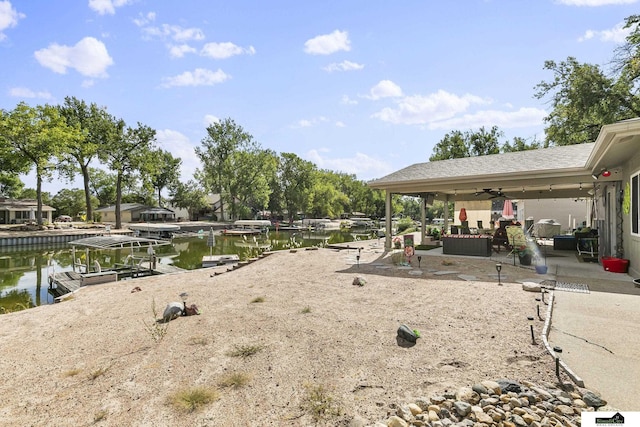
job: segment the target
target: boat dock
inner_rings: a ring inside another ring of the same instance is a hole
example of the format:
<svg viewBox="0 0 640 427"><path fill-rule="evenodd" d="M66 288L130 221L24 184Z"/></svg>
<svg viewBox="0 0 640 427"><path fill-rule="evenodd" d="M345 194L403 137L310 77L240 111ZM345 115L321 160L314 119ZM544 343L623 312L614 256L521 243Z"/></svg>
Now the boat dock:
<svg viewBox="0 0 640 427"><path fill-rule="evenodd" d="M185 270L170 264L164 264L156 263L155 266L148 260L144 260L134 266L124 267L89 273L81 273L73 271L66 271L53 274L49 279L49 291L57 301L62 296L78 291L81 287L148 276L181 272Z"/></svg>
<svg viewBox="0 0 640 427"><path fill-rule="evenodd" d="M213 255L203 256L202 261L202 268L212 267L230 264L236 264L240 262L239 256L236 254L231 254L227 255Z"/></svg>
<svg viewBox="0 0 640 427"><path fill-rule="evenodd" d="M82 287L121 280L125 279L178 272L184 270L169 264L158 263L154 251L155 246L169 244L165 241L120 235L111 235L107 236L97 236L71 241L73 262L73 271L50 273L49 278L49 291L57 301L63 296L76 291ZM131 249L131 255L128 255L122 264L116 264L111 268L103 270L98 262L94 261L93 269L90 263L89 249L107 250L126 249ZM76 257L76 248L85 248L86 260L83 265ZM134 256L133 249L139 249L147 247L147 256Z"/></svg>

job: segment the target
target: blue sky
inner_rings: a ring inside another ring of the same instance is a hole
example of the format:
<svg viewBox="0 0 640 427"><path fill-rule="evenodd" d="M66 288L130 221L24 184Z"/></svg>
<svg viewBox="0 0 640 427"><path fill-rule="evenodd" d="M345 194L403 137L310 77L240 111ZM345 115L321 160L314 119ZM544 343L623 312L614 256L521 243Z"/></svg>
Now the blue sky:
<svg viewBox="0 0 640 427"><path fill-rule="evenodd" d="M535 85L554 76L543 68L545 60L564 61L568 56L607 68L617 46L624 41L623 19L638 12L638 0L535 0L393 1L369 0L335 1L97 0L56 1L0 0L0 109L13 109L22 100L31 105L61 103L67 95L105 106L110 113L135 127L137 121L156 129L158 145L183 159L182 181L190 179L199 164L193 150L205 136L210 121L231 117L263 146L278 153L292 152L322 168L354 174L361 180L376 179L413 163L427 161L436 143L452 130L468 131L498 126L509 140L515 137L544 139L543 118L549 111L548 101L535 99ZM56 180L42 187L53 194L67 185ZM36 188L31 175L21 177L28 187Z"/></svg>

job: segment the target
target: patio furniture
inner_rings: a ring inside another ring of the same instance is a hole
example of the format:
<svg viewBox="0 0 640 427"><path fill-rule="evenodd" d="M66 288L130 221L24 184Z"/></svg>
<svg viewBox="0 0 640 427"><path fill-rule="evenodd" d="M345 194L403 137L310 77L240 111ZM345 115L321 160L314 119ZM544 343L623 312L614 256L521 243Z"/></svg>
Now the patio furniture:
<svg viewBox="0 0 640 427"><path fill-rule="evenodd" d="M505 228L501 227L496 230L492 238L491 243L493 249L496 253L500 253L501 246L506 250L511 250Z"/></svg>
<svg viewBox="0 0 640 427"><path fill-rule="evenodd" d="M492 236L468 235L450 235L442 238L443 254L454 255L481 256L487 257L491 255L492 245Z"/></svg>

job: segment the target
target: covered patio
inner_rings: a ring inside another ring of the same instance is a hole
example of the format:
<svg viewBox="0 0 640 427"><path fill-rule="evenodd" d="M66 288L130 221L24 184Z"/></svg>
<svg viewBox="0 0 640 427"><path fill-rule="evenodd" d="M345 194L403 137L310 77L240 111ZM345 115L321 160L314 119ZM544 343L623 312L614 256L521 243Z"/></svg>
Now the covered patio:
<svg viewBox="0 0 640 427"><path fill-rule="evenodd" d="M623 216L620 195L630 170L623 170L640 150L640 119L634 119L603 127L596 142L525 151L413 164L384 177L368 182L369 187L386 191L386 229L385 248L390 250L392 241L391 204L391 195L396 194L419 197L421 201L421 233L423 241L426 233L426 206L438 200L446 203L464 201L487 200L496 198L513 199L569 199L586 198L591 201L591 217L587 225L599 229L599 256L616 256L623 252L623 236ZM445 208L444 227L446 231L452 222Z"/></svg>

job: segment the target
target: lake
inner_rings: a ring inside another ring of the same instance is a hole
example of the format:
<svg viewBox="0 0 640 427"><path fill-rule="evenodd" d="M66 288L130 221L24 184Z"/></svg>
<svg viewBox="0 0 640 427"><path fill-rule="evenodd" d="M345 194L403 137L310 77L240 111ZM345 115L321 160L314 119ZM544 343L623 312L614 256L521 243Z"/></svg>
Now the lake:
<svg viewBox="0 0 640 427"><path fill-rule="evenodd" d="M238 254L241 259L251 258L267 250L281 250L301 247L322 246L329 244L348 242L367 236L353 231L318 232L306 231L287 231L271 232L254 236L233 236L215 235L215 247L210 248L207 244L208 233L201 233L197 236L176 238L168 245L156 247L156 253L160 263L172 264L183 269L190 270L201 268L202 256L211 254L215 255ZM73 262L71 249L68 244L58 244L44 247L25 247L3 248L0 252L0 314L46 304L54 303L53 298L48 291L48 276L54 272L71 271ZM90 251L90 259L99 261L100 265L107 268L121 262L132 252L128 249L112 251ZM84 258L85 254L77 252L76 257ZM133 255L147 255L145 252Z"/></svg>

